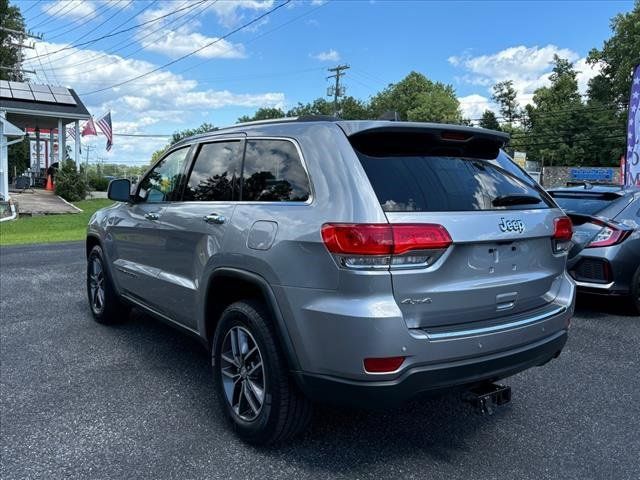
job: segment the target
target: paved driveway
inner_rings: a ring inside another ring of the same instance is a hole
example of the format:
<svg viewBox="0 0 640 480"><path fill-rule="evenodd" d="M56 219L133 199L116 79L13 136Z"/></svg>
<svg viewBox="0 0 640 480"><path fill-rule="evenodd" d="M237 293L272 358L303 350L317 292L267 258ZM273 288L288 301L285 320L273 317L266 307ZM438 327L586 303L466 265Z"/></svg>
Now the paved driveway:
<svg viewBox="0 0 640 480"><path fill-rule="evenodd" d="M128 324L108 328L92 322L85 302L83 246L77 243L28 247L4 247L0 248L1 478L296 478L349 478L520 479L524 478L637 479L640 468L640 318L627 316L606 301L580 306L566 350L558 360L509 379L514 395L513 404L492 417L479 417L453 397L417 401L397 411L378 413L320 408L307 435L279 448L259 449L243 445L228 431L214 401L207 356L197 342L141 314L134 313Z"/></svg>

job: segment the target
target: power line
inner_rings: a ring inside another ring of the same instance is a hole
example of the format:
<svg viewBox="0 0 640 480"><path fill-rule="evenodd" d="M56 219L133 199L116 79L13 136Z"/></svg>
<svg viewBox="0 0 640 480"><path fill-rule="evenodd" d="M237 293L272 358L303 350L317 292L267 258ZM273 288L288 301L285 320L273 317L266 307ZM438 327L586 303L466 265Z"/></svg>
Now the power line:
<svg viewBox="0 0 640 480"><path fill-rule="evenodd" d="M116 3L105 2L93 11L93 13L88 16L83 18L79 18L68 24L63 25L48 31L43 34L47 41L50 41L61 36L78 29L83 26L99 17L103 10L106 11L110 10L116 6ZM52 36L51 33L62 29L66 29L65 30Z"/></svg>
<svg viewBox="0 0 640 480"><path fill-rule="evenodd" d="M73 11L78 5L71 2L65 3L61 2L59 3L60 7L55 12L51 11L47 11L47 15L52 18L48 18L32 27L34 29L47 24L55 20L57 16L61 14L67 7L71 6Z"/></svg>
<svg viewBox="0 0 640 480"><path fill-rule="evenodd" d="M31 19L31 21L32 21L44 15L49 15L50 12L55 8L56 4L57 3L52 2L48 7L44 9L38 14ZM39 2L35 5L41 4L43 2Z"/></svg>
<svg viewBox="0 0 640 480"><path fill-rule="evenodd" d="M68 45L53 52L51 52L47 55L53 55L63 51L69 50L75 48L97 42L104 39L113 37L123 33L143 27L145 25L156 22L162 19L172 15L188 8L192 8L194 6L190 4L190 6L175 10L163 15L134 26L107 34L81 43ZM207 0L200 0L197 4L202 3ZM32 60L38 57L32 57L28 60ZM287 0L287 4L292 0Z"/></svg>
<svg viewBox="0 0 640 480"><path fill-rule="evenodd" d="M29 7L25 9L22 13L23 16L31 10L40 3L42 3L39 1L34 1Z"/></svg>
<svg viewBox="0 0 640 480"><path fill-rule="evenodd" d="M133 3L133 0L129 0L126 5L117 8L115 12L99 24L92 29L94 30L87 32L71 42L74 43L86 37L92 33L96 31L102 26L107 23L127 8ZM127 23L132 19L136 17L134 16L129 18L124 22L113 28L110 32L112 32L121 26ZM69 55L58 58L55 60L61 60L70 56L74 53L69 54Z"/></svg>
<svg viewBox="0 0 640 480"><path fill-rule="evenodd" d="M278 10L291 2L293 0L286 0L278 5L248 22L220 37L213 41L174 60L140 75L113 85L92 91L91 92L81 93L81 95L90 95L104 91L127 84L131 82L144 77L176 63L197 53L219 42L257 22Z"/></svg>
<svg viewBox="0 0 640 480"><path fill-rule="evenodd" d="M193 7L196 11L191 12L187 11L174 19L166 25L162 25L158 28L135 40L141 43L141 41L161 30L165 30L175 22L186 15L190 15L186 20L173 28L179 28L207 8L207 4L194 4ZM101 53L81 62L74 63L73 68L82 66L112 55L133 45L134 43L128 39L114 44L112 48L126 43L124 47L109 51L110 52ZM130 58L134 54L146 48L146 44L119 58L122 59ZM104 68L104 65L99 65L94 68L82 71L83 74L89 73ZM57 59L56 62L77 54L75 52ZM65 70L69 66L52 67L57 70ZM150 5L136 14L136 16L150 6ZM154 41L159 39L164 35L159 35ZM77 74L73 75L65 76L75 78ZM196 9L204 7L200 12ZM154 0L153 4L158 0ZM211 0L204 0L206 2Z"/></svg>
<svg viewBox="0 0 640 480"><path fill-rule="evenodd" d="M247 44L251 43L284 27L304 17L313 13L329 4L332 0L327 1L329 2L322 3L314 8L305 12L279 25L256 36L243 43ZM177 74L180 74L200 66L213 60L214 59L207 59L185 68L177 72Z"/></svg>

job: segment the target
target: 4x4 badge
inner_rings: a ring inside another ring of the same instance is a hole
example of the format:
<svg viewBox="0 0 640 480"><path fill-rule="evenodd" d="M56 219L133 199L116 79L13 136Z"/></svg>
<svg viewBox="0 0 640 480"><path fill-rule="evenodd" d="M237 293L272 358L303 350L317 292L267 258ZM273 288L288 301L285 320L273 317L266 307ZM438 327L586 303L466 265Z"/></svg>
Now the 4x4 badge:
<svg viewBox="0 0 640 480"><path fill-rule="evenodd" d="M525 228L523 221L519 219L515 219L505 220L505 218L501 216L501 221L498 225L501 231L506 233L507 232L516 232L520 233L524 232Z"/></svg>

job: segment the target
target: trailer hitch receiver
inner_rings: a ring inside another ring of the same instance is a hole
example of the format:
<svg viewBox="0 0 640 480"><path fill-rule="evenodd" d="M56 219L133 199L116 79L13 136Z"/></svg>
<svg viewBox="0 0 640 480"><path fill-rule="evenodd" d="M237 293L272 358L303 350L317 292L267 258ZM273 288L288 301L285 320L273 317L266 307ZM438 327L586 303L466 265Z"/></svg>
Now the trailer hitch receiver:
<svg viewBox="0 0 640 480"><path fill-rule="evenodd" d="M511 387L498 384L491 384L487 383L476 386L467 391L464 396L464 400L473 406L477 413L484 415L491 415L495 413L496 407L503 406L511 401Z"/></svg>

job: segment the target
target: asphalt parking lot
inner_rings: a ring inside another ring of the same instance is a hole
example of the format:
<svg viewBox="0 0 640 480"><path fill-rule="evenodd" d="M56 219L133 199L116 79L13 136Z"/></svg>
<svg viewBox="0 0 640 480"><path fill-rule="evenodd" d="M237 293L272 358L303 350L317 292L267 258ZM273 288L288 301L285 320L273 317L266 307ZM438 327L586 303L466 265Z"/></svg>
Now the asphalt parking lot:
<svg viewBox="0 0 640 480"><path fill-rule="evenodd" d="M83 245L75 244L0 248L0 381L1 478L297 478L409 478L486 479L524 478L637 479L640 468L640 317L629 316L613 302L580 300L569 341L560 359L507 380L513 389L513 403L490 418L479 416L453 396L422 400L390 412L342 411L326 407L318 409L310 432L295 441L275 448L260 449L241 444L227 428L215 402L207 355L197 342L144 315L134 312L129 322L117 327L104 327L92 321L85 299Z"/></svg>

